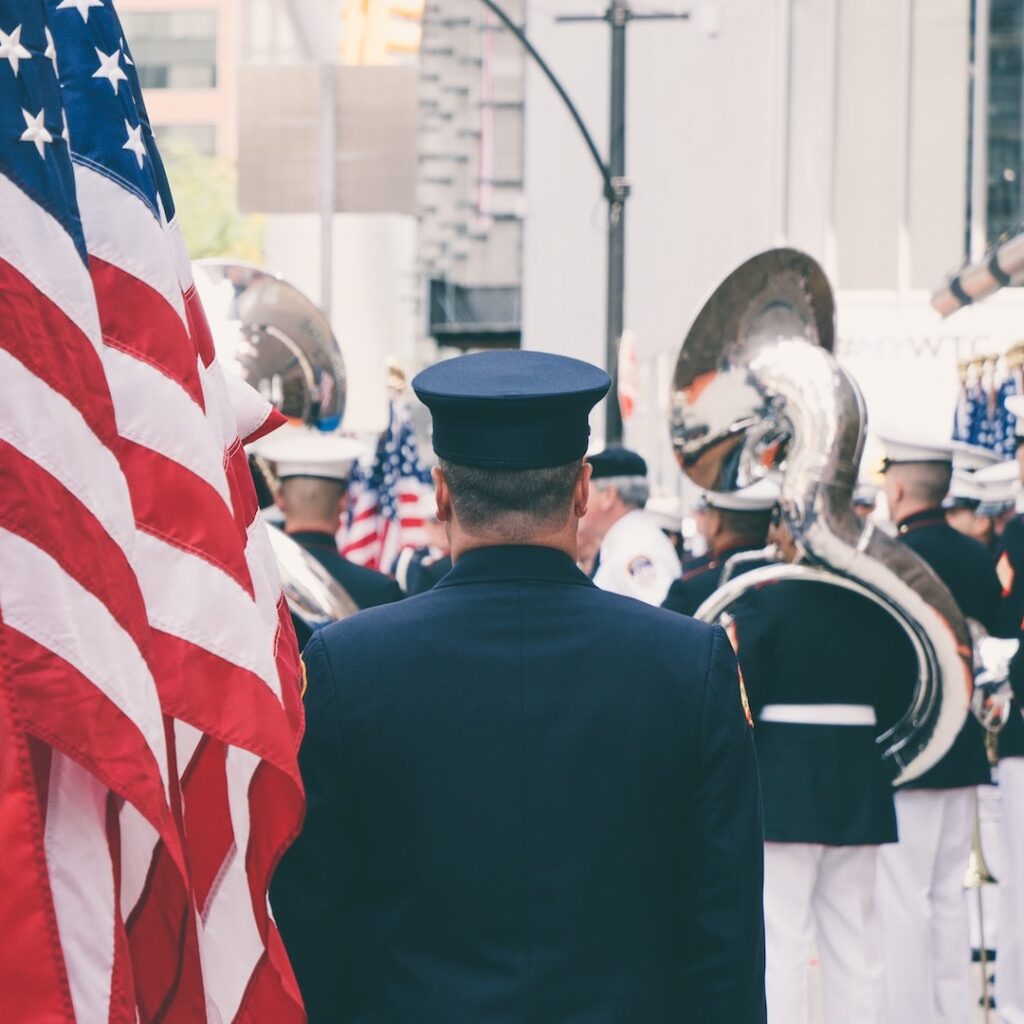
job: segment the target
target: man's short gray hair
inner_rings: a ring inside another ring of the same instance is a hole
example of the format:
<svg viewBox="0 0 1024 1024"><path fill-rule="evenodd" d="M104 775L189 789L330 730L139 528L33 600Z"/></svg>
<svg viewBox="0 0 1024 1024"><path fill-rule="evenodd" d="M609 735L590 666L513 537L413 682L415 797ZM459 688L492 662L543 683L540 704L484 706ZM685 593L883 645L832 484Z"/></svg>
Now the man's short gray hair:
<svg viewBox="0 0 1024 1024"><path fill-rule="evenodd" d="M591 486L598 490L603 491L610 487L615 487L621 500L628 506L635 509L641 509L645 507L650 495L650 486L646 477L638 476L602 477L592 481Z"/></svg>

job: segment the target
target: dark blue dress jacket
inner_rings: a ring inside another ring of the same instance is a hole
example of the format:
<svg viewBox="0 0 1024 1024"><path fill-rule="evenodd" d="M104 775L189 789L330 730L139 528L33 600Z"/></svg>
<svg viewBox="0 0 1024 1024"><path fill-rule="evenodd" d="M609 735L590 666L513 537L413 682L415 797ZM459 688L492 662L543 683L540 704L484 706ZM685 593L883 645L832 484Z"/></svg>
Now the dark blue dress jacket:
<svg viewBox="0 0 1024 1024"><path fill-rule="evenodd" d="M304 830L279 867L271 890L273 908L314 1024L703 1024L764 1022L761 817L753 741L742 707L735 657L724 631L595 588L564 553L541 547L494 547L468 552L432 591L325 627L307 645L307 730L300 757L309 805Z"/></svg>
<svg viewBox="0 0 1024 1024"><path fill-rule="evenodd" d="M949 526L942 509L933 509L909 517L898 524L899 538L922 557L948 587L964 616L978 620L989 632L997 634L1000 588L990 554L982 544ZM950 750L941 761L907 788L930 789L958 788L986 784L992 779L984 743L984 729L970 712L962 729Z"/></svg>

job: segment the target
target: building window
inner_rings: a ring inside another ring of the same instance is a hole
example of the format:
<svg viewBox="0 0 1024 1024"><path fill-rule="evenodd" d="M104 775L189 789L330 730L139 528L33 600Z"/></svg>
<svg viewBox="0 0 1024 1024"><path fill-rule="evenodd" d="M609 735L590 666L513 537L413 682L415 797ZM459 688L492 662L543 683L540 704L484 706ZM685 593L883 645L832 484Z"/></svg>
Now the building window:
<svg viewBox="0 0 1024 1024"><path fill-rule="evenodd" d="M179 10L180 11L124 12L121 17L142 87L148 89L209 89L217 85L217 13L211 10Z"/></svg>
<svg viewBox="0 0 1024 1024"><path fill-rule="evenodd" d="M988 196L987 203L987 237L990 243L1008 231L1016 231L1024 217L1021 203L1022 147L1022 129L1024 125L1024 22L1024 4L1019 0L991 0L990 18L987 165Z"/></svg>
<svg viewBox="0 0 1024 1024"><path fill-rule="evenodd" d="M182 124L154 125L154 134L161 149L170 148L178 148L187 149L206 156L213 156L216 152L216 127L212 124Z"/></svg>

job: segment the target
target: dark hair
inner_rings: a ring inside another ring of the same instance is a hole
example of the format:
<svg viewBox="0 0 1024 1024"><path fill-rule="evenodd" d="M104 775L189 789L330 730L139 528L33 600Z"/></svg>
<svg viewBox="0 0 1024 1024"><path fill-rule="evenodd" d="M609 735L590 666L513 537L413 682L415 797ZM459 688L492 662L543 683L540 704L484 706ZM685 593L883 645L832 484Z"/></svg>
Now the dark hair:
<svg viewBox="0 0 1024 1024"><path fill-rule="evenodd" d="M728 510L715 508L726 531L740 539L763 544L766 540L768 529L772 522L773 510L755 511Z"/></svg>
<svg viewBox="0 0 1024 1024"><path fill-rule="evenodd" d="M574 490L581 466L581 460L550 468L505 470L464 466L441 459L439 465L450 487L452 503L458 520L470 529L492 528L518 535L540 527L557 527L566 521L570 513Z"/></svg>

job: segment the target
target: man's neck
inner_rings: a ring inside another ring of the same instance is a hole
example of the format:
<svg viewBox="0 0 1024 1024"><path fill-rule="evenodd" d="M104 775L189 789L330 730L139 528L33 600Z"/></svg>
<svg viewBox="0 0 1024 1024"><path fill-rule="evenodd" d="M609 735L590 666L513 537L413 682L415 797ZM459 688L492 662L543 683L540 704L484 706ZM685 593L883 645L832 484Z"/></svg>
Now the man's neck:
<svg viewBox="0 0 1024 1024"><path fill-rule="evenodd" d="M712 553L716 558L726 553L742 548L753 548L757 546L756 542L746 538L734 535L730 535L722 538L715 538L710 545Z"/></svg>
<svg viewBox="0 0 1024 1024"><path fill-rule="evenodd" d="M332 536L336 534L338 529L338 525L322 521L311 521L291 519L286 519L285 530L286 534L309 533L322 533Z"/></svg>
<svg viewBox="0 0 1024 1024"><path fill-rule="evenodd" d="M526 536L503 536L499 534L469 534L457 529L452 530L450 556L454 565L461 556L469 551L482 548L504 546L525 546L546 547L564 552L575 562L577 558L577 535L574 523L571 532L564 530L548 533L537 533Z"/></svg>
<svg viewBox="0 0 1024 1024"><path fill-rule="evenodd" d="M915 516L927 513L935 513L942 514L939 506L924 502L906 502L889 511L893 522L897 525Z"/></svg>

